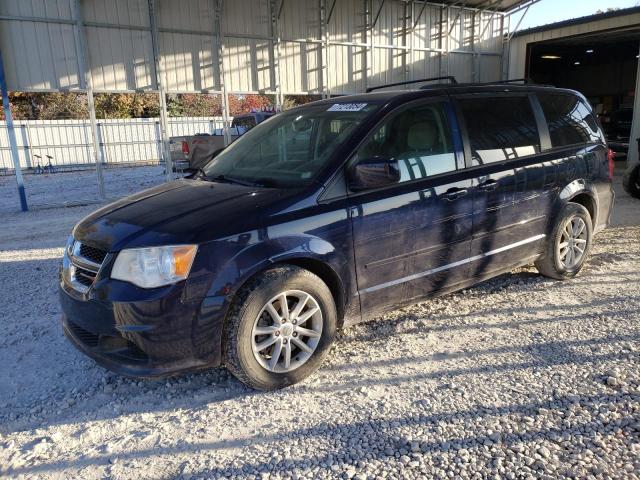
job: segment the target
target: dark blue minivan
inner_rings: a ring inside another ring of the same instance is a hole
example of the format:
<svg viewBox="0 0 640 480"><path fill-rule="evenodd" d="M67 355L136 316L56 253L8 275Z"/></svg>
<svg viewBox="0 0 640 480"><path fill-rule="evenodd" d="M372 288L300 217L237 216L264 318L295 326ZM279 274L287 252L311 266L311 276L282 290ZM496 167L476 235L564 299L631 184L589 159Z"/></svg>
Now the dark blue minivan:
<svg viewBox="0 0 640 480"><path fill-rule="evenodd" d="M532 262L542 274L559 280L574 277L584 265L594 234L607 226L614 198L611 182L613 162L600 127L586 100L577 92L546 87L505 83L485 85L440 85L414 90L378 92L323 100L280 113L249 131L194 175L126 197L89 215L74 228L64 255L60 286L64 331L72 343L103 366L126 375L152 377L224 365L245 384L258 389L275 389L303 380L320 366L339 328L370 319L386 311L465 287Z"/></svg>

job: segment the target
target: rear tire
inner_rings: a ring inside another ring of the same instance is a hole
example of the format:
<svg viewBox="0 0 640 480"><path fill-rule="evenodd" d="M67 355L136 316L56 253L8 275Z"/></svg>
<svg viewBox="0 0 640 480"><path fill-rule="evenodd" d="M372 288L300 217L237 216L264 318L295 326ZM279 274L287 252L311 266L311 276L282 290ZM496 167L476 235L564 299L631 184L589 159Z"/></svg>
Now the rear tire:
<svg viewBox="0 0 640 480"><path fill-rule="evenodd" d="M640 198L640 163L631 167L625 171L623 178L623 186L626 192L630 195L636 198Z"/></svg>
<svg viewBox="0 0 640 480"><path fill-rule="evenodd" d="M542 275L559 280L565 280L575 277L583 267L591 247L593 232L591 216L584 206L574 203L568 203L563 209L551 234L546 240L545 250L542 257L535 262L535 266Z"/></svg>
<svg viewBox="0 0 640 480"><path fill-rule="evenodd" d="M337 311L331 292L325 283L317 275L296 266L285 265L269 269L255 276L239 291L227 317L224 336L223 352L225 367L245 385L258 390L273 390L300 382L318 369L326 356L335 337L337 326Z"/></svg>

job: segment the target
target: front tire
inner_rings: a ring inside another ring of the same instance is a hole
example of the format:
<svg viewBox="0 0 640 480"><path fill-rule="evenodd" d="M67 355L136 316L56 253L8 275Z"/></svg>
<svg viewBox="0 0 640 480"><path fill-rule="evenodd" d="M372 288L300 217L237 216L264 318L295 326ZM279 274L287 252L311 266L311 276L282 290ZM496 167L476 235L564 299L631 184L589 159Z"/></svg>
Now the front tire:
<svg viewBox="0 0 640 480"><path fill-rule="evenodd" d="M225 365L232 374L247 386L261 390L271 390L281 388L301 381L317 370L328 352L336 334L337 324L337 311L331 292L324 282L316 275L304 269L289 265L283 265L266 270L253 278L239 291L227 317L223 348Z"/></svg>
<svg viewBox="0 0 640 480"><path fill-rule="evenodd" d="M592 220L588 210L581 205L574 203L568 203L563 209L551 234L546 241L545 251L542 257L535 262L535 266L542 275L559 280L565 280L575 277L583 267L591 247L593 233Z"/></svg>

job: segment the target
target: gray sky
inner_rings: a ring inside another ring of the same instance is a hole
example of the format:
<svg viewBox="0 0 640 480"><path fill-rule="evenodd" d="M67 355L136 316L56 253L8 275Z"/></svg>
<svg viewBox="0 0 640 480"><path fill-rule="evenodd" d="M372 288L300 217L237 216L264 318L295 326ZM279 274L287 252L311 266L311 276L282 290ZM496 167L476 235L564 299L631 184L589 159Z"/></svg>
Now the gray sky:
<svg viewBox="0 0 640 480"><path fill-rule="evenodd" d="M594 14L599 10L605 10L608 8L627 8L639 5L640 1L636 0L542 0L531 7L520 27L520 30L550 23L554 23L560 21ZM521 15L517 13L512 20L512 27L514 27Z"/></svg>

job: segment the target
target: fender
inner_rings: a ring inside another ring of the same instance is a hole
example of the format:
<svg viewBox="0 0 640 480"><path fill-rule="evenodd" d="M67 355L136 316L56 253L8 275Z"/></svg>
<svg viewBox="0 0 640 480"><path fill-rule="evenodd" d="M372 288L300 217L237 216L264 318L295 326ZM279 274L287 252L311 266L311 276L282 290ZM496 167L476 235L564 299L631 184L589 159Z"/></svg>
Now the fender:
<svg viewBox="0 0 640 480"><path fill-rule="evenodd" d="M587 192L587 182L583 179L577 179L572 181L568 184L560 191L558 195L560 199L564 201L565 203L569 201L577 195L582 192Z"/></svg>
<svg viewBox="0 0 640 480"><path fill-rule="evenodd" d="M316 260L332 270L335 278L339 280L344 299L348 301L352 296L347 293L356 287L351 280L350 264L346 256L350 254L341 249L337 249L327 241L312 235L304 234L298 234L269 239L248 245L231 258L215 273L213 281L202 304L202 314L225 314L238 291L251 277L277 263L282 263L288 260ZM343 305L338 307L350 311L349 306Z"/></svg>
<svg viewBox="0 0 640 480"><path fill-rule="evenodd" d="M599 202L597 193L591 184L584 179L583 178L574 180L569 183L559 192L558 197L563 204L573 201L577 197L581 195L586 195L593 203L593 224L595 228L599 210ZM575 203L583 204L584 203L579 201ZM555 215L553 221L555 224Z"/></svg>

